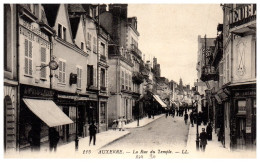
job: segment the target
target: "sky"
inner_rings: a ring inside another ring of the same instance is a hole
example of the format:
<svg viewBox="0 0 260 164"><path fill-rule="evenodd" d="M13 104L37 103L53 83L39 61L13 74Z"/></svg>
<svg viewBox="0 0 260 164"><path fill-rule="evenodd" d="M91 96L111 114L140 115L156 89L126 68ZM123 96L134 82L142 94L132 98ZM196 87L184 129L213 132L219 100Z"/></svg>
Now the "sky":
<svg viewBox="0 0 260 164"><path fill-rule="evenodd" d="M145 60L151 60L155 56L161 67L161 76L179 83L180 76L182 79L184 84L188 84L193 85L197 78L197 73L196 69L198 45L198 35L210 37L217 37L217 25L223 22L223 18L222 7L218 4L128 4L128 17L136 16L138 21L137 28L140 34L138 44L140 49L145 56Z"/></svg>

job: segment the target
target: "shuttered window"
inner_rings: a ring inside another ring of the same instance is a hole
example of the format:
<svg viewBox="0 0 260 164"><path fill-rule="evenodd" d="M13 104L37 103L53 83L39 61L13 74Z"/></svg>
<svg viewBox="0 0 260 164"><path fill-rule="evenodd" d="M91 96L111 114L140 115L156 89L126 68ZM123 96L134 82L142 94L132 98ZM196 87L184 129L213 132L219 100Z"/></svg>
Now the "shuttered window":
<svg viewBox="0 0 260 164"><path fill-rule="evenodd" d="M124 84L125 86L124 81L124 72L122 70L121 81L122 89L124 89Z"/></svg>
<svg viewBox="0 0 260 164"><path fill-rule="evenodd" d="M78 67L77 68L77 88L80 89L81 89L81 85L82 73L82 69Z"/></svg>
<svg viewBox="0 0 260 164"><path fill-rule="evenodd" d="M90 33L87 33L87 47L90 51L91 49L91 39L92 37Z"/></svg>
<svg viewBox="0 0 260 164"><path fill-rule="evenodd" d="M58 81L60 83L65 84L66 80L66 73L65 75L66 71L66 62L61 60L59 62L59 66Z"/></svg>
<svg viewBox="0 0 260 164"><path fill-rule="evenodd" d="M25 40L25 75L30 75L31 77L32 73L32 54L33 56L32 51L32 42L26 39Z"/></svg>
<svg viewBox="0 0 260 164"><path fill-rule="evenodd" d="M41 78L46 79L46 69L48 68L44 66L46 65L46 48L42 47L41 48L41 65L45 67L43 67L41 67L41 73L40 71Z"/></svg>
<svg viewBox="0 0 260 164"><path fill-rule="evenodd" d="M96 53L97 53L97 38L95 37L93 37L93 52Z"/></svg>

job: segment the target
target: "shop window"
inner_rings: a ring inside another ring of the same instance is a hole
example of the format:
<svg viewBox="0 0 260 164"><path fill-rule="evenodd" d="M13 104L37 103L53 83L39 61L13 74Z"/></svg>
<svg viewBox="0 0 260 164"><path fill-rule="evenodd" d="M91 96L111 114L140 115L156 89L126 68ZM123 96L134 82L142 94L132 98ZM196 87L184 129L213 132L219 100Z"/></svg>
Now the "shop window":
<svg viewBox="0 0 260 164"><path fill-rule="evenodd" d="M244 100L239 100L238 103L238 114L243 115L247 114L246 113L246 101Z"/></svg>
<svg viewBox="0 0 260 164"><path fill-rule="evenodd" d="M32 42L26 39L25 40L25 68L24 66L25 70L25 75L33 76L32 75L32 55L33 57L32 50Z"/></svg>

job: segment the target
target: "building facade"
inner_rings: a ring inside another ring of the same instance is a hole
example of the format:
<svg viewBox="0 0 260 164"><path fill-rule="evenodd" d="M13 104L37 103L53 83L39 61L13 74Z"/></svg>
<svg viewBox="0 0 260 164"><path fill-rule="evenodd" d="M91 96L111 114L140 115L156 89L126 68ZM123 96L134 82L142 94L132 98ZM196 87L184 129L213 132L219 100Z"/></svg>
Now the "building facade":
<svg viewBox="0 0 260 164"><path fill-rule="evenodd" d="M17 18L17 6L13 4L4 4L4 55L4 105L3 109L4 117L4 152L12 152L17 150L18 146L18 141L19 134L18 132L19 128L17 123L18 117L18 105L17 107L18 99L18 77L17 62L18 58L17 43Z"/></svg>

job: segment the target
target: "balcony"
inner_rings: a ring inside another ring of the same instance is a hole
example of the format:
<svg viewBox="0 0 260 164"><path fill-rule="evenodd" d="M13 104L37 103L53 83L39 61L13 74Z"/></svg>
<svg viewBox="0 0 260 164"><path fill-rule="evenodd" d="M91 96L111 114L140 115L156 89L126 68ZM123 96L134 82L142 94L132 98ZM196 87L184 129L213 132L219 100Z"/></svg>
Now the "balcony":
<svg viewBox="0 0 260 164"><path fill-rule="evenodd" d="M207 66L203 66L202 69L201 78L200 78L203 82L211 80L216 80L218 79L218 75L216 71L214 66L206 65Z"/></svg>
<svg viewBox="0 0 260 164"><path fill-rule="evenodd" d="M221 33L216 39L216 43L214 52L213 54L213 58L212 62L211 62L213 66L219 65L218 64L222 58L223 56L223 33Z"/></svg>
<svg viewBox="0 0 260 164"><path fill-rule="evenodd" d="M141 58L142 53L138 48L136 45L132 44L131 45L131 51L140 58Z"/></svg>
<svg viewBox="0 0 260 164"><path fill-rule="evenodd" d="M256 28L256 4L241 4L243 5L238 5L238 7L233 9L230 13L230 25L229 23L230 32L240 35L243 35L244 33L251 32L255 32Z"/></svg>
<svg viewBox="0 0 260 164"><path fill-rule="evenodd" d="M139 72L133 72L133 74L132 79L134 83L139 84L143 83L144 79L144 76Z"/></svg>

